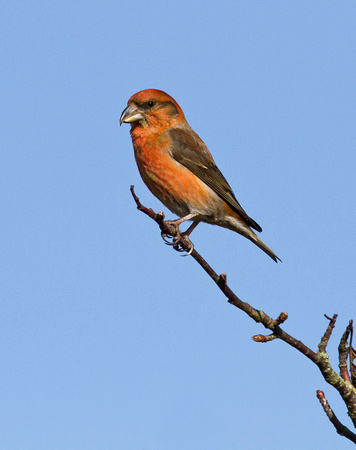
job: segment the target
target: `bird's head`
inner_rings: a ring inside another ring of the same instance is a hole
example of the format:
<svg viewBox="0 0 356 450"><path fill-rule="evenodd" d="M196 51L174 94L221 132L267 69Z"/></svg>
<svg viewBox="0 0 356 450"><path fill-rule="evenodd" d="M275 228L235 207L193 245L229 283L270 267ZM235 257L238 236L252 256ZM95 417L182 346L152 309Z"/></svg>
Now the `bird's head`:
<svg viewBox="0 0 356 450"><path fill-rule="evenodd" d="M128 101L128 105L122 113L120 119L120 125L123 123L131 123L132 130L138 127L145 128L149 127L152 131L156 131L177 125L182 122L185 122L185 118L183 112L177 102L170 96L161 90L151 89L146 89L131 96Z"/></svg>

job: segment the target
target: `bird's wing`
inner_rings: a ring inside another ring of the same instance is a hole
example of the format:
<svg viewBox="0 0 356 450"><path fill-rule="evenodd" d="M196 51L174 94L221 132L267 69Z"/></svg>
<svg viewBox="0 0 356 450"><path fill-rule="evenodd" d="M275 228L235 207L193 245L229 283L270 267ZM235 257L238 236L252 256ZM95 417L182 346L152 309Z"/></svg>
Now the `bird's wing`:
<svg viewBox="0 0 356 450"><path fill-rule="evenodd" d="M174 128L169 130L169 135L172 143L170 149L170 153L174 159L183 165L193 173L214 191L244 220L247 225L260 232L262 229L256 222L247 215L237 200L229 184L216 165L209 151L203 142L193 130L189 129L189 132L181 128Z"/></svg>

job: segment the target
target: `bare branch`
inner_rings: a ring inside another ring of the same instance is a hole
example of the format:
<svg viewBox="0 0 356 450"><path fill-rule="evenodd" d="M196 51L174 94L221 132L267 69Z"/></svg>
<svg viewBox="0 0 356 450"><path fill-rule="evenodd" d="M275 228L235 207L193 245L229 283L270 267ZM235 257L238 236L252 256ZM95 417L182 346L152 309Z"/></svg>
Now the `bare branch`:
<svg viewBox="0 0 356 450"><path fill-rule="evenodd" d="M270 335L256 335L252 339L257 342L269 342L278 338L285 342L296 349L317 365L325 380L337 390L343 399L347 407L349 416L356 428L356 389L352 384L345 374L344 364L345 360L344 349L348 335L344 335L340 343L339 350L340 369L343 376L339 376L332 368L326 348L331 336L337 317L336 313L332 318L325 316L330 322L318 346L318 352L316 353L299 340L285 332L280 326L288 317L288 313L284 312L279 315L277 319L273 319L263 311L256 309L246 302L242 301L230 288L227 284L227 277L225 273L218 275L202 256L193 248L191 242L186 240L183 234L175 227L168 222L164 221L164 216L163 212L156 213L151 209L144 207L140 202L134 191L134 187L131 185L131 191L138 209L143 212L156 222L159 226L163 235L168 235L174 237L174 249L180 251L182 249L191 255L212 279L227 298L229 303L243 311L256 322L262 323L264 327L272 332ZM337 420L326 400L322 391L317 391L322 393L318 397L323 405L327 405L328 409L323 409L332 413L334 426ZM354 434L347 429L341 423L338 429L342 431L341 434L353 441ZM351 356L350 354L351 367L354 367L356 373L356 367L353 363L353 360L356 356L356 352Z"/></svg>
<svg viewBox="0 0 356 450"><path fill-rule="evenodd" d="M350 321L340 341L339 348L338 346L339 357L339 361L340 375L344 380L349 381L350 381L350 375L348 371L347 362L347 360L349 356L350 347L347 347L347 344L350 333L352 329L352 321Z"/></svg>
<svg viewBox="0 0 356 450"><path fill-rule="evenodd" d="M332 331L335 326L335 323L337 318L337 314L333 314L335 315L331 318L324 314L324 315L330 322L328 327L325 333L322 338L322 339L318 347L319 347L319 351L321 351L325 352L326 347L331 336Z"/></svg>
<svg viewBox="0 0 356 450"><path fill-rule="evenodd" d="M356 358L356 351L353 347L352 345L353 333L353 322L351 319L349 323L350 331L350 344L349 348L350 352L350 365L351 381L354 387L356 387L356 363L354 362Z"/></svg>
<svg viewBox="0 0 356 450"><path fill-rule="evenodd" d="M325 317L329 320L329 324L325 333L323 336L319 345L318 358L316 363L324 377L325 380L337 390L343 399L348 409L348 413L356 428L356 390L350 381L344 379L335 372L332 367L330 361L330 357L326 351L326 347L331 336L332 331L335 326L337 316L336 314L331 318L325 315Z"/></svg>
<svg viewBox="0 0 356 450"><path fill-rule="evenodd" d="M331 422L334 426L338 434L347 438L353 442L356 443L356 435L340 422L331 408L328 402L325 397L324 392L320 390L317 390L317 397L319 400L326 414Z"/></svg>
<svg viewBox="0 0 356 450"><path fill-rule="evenodd" d="M254 308L246 302L242 301L230 288L226 282L226 274L218 275L201 255L193 248L191 255L214 281L227 298L229 303L242 310L253 319L256 323L262 323L264 327L272 331L275 336L291 345L317 364L317 354L300 341L291 336L280 328L279 324L283 322L288 317L288 313L282 313L277 320L274 320L263 311ZM162 212L157 214L152 210L143 206L140 202L134 191L134 186L130 188L138 209L157 222L162 232L171 235L179 236L181 232L172 229L169 224L163 220L164 216ZM184 237L180 236L178 242L181 247L188 251Z"/></svg>

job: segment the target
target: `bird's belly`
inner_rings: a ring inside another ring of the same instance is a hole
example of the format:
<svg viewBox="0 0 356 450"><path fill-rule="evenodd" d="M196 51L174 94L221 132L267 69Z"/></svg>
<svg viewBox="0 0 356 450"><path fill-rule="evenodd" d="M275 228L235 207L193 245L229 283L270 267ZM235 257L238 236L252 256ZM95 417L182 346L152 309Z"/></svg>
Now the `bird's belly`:
<svg viewBox="0 0 356 450"><path fill-rule="evenodd" d="M173 159L168 152L161 152L153 150L149 152L142 152L135 151L135 157L142 179L153 194L171 211L175 214L181 217L190 213L194 213L198 214L200 220L216 223L219 216L223 215L227 205L217 194L187 168Z"/></svg>

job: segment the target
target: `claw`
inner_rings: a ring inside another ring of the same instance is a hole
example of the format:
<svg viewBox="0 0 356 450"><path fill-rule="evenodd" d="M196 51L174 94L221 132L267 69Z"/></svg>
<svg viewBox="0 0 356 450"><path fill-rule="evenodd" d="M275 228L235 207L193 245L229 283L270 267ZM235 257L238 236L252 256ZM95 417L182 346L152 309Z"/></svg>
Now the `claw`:
<svg viewBox="0 0 356 450"><path fill-rule="evenodd" d="M187 256L191 255L192 252L194 248L194 244L191 242L187 236L183 236L183 238L187 241L188 241L190 247L188 251L187 251L179 246L178 242L173 245L173 247L177 252L186 253L180 256Z"/></svg>
<svg viewBox="0 0 356 450"><path fill-rule="evenodd" d="M173 248L177 251L182 253L186 251L178 246L180 245L178 244L173 244ZM183 255L182 255L180 256L185 256Z"/></svg>
<svg viewBox="0 0 356 450"><path fill-rule="evenodd" d="M181 256L187 256L191 255L192 252L194 248L194 244L191 243L191 247L188 252L184 255Z"/></svg>
<svg viewBox="0 0 356 450"><path fill-rule="evenodd" d="M167 246L168 245L173 246L173 248L177 251L185 254L180 256L187 256L191 254L194 248L194 246L191 242L187 234L185 233L180 233L179 228L176 236L172 236L166 233L162 232L161 231L161 236ZM189 245L189 250L187 251L180 247L179 242L181 238L185 239L185 240ZM168 237L172 238L172 242L166 238Z"/></svg>
<svg viewBox="0 0 356 450"><path fill-rule="evenodd" d="M192 252L194 248L194 246L190 241L191 246L189 250L183 255L180 255L184 257L187 256L191 255Z"/></svg>
<svg viewBox="0 0 356 450"><path fill-rule="evenodd" d="M174 242L171 242L165 238L168 236L170 236L165 233L161 232L161 236L164 241L166 245L174 245Z"/></svg>

